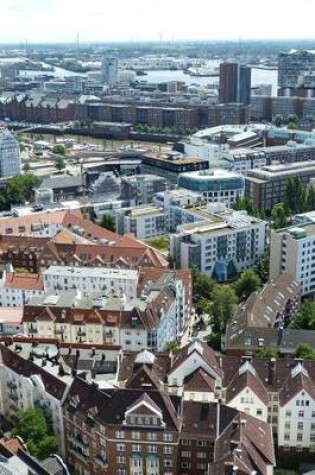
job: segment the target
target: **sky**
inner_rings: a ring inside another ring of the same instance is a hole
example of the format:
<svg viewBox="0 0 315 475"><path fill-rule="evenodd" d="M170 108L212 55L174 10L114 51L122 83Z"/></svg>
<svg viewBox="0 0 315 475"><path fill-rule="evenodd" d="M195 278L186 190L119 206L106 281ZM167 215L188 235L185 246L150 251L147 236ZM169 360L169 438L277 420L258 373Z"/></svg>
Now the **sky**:
<svg viewBox="0 0 315 475"><path fill-rule="evenodd" d="M283 0L170 0L0 0L0 43L19 43L26 40L30 43L74 42L78 33L81 42L136 41L217 40L276 39L315 39L314 16L315 4L314 0L300 0L292 5L292 2Z"/></svg>

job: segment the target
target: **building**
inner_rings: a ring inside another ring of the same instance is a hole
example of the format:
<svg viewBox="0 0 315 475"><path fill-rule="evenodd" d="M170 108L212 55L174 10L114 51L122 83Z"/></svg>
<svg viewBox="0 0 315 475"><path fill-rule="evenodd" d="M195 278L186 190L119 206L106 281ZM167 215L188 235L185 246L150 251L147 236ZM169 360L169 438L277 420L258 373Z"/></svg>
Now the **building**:
<svg viewBox="0 0 315 475"><path fill-rule="evenodd" d="M101 68L102 74L102 78L103 82L107 84L108 86L112 86L116 83L118 82L118 62L119 64L118 58L112 57L106 57L106 56L102 58L102 64Z"/></svg>
<svg viewBox="0 0 315 475"><path fill-rule="evenodd" d="M285 345L289 346L289 341L283 329L296 315L300 308L301 302L301 287L287 272L279 274L275 279L270 280L261 291L252 293L248 298L245 303L241 304L237 313L234 317L232 322L227 325L226 334L221 340L222 347L229 354L251 354L261 348L270 346L286 353ZM295 346L290 350L294 351ZM276 329L273 331L268 331L272 329Z"/></svg>
<svg viewBox="0 0 315 475"><path fill-rule="evenodd" d="M164 192L170 188L170 184L167 180L162 177L154 175L132 175L134 176L122 177L121 184L121 199L132 200L136 206L152 203L154 195L159 192Z"/></svg>
<svg viewBox="0 0 315 475"><path fill-rule="evenodd" d="M116 345L120 345L125 349L135 351L146 346L154 350L162 351L168 341L178 341L186 329L192 312L192 292L190 271L165 271L161 269L143 269L138 280L138 291L136 297L127 297L122 288L117 287L99 292L92 291L86 298L79 292L73 290L56 293L47 293L41 296L34 297L24 306L23 323L24 334L32 337L58 339L65 342Z"/></svg>
<svg viewBox="0 0 315 475"><path fill-rule="evenodd" d="M170 225L169 216L169 211L157 207L153 205L144 205L136 207L118 210L116 214L117 230L122 234L132 233L137 239L144 240L168 233Z"/></svg>
<svg viewBox="0 0 315 475"><path fill-rule="evenodd" d="M96 474L103 472L114 473L118 475L172 475L208 475L209 463L214 463L218 473L225 473L225 462L218 456L217 447L220 436L228 439L228 448L232 442L243 447L245 458L246 441L251 440L249 451L252 455L250 465L258 475L271 475L274 462L273 446L270 428L265 422L254 419L247 415L241 420L241 415L236 411L226 406L192 401L183 401L181 397L174 398L164 391L159 380L150 371L148 362L143 370L139 369L139 374L128 382L128 387L104 393L78 377L73 383L64 408L64 420L69 436L67 442L68 463L77 473ZM141 375L146 378L147 384L142 386L139 383ZM264 441L253 434L259 434L259 430L264 432ZM83 426L87 412L89 416L89 425ZM240 430L241 424L248 429ZM224 456L228 458L228 454L225 450ZM230 433L230 437L226 437L226 432Z"/></svg>
<svg viewBox="0 0 315 475"><path fill-rule="evenodd" d="M251 84L251 68L247 66L236 63L227 63L220 63L220 70L219 103L235 103L250 104Z"/></svg>
<svg viewBox="0 0 315 475"><path fill-rule="evenodd" d="M193 208L187 210L191 217L190 224L178 226L176 234L171 234L170 253L177 267L182 268L191 268L195 266L208 275L222 282L236 278L238 274L245 269L253 266L265 251L267 234L267 222L251 217L242 212L234 212L218 213L211 216Z"/></svg>
<svg viewBox="0 0 315 475"><path fill-rule="evenodd" d="M5 129L0 131L0 177L7 177L15 175L21 173L21 168L20 153L19 142L15 138L12 133Z"/></svg>
<svg viewBox="0 0 315 475"><path fill-rule="evenodd" d="M262 168L248 171L245 180L245 196L251 199L257 208L265 211L270 212L275 204L285 201L286 193L286 186L290 177L298 176L305 185L308 184L311 178L315 177L315 160L294 163L278 164L269 165ZM310 153L308 149L302 148L302 152ZM283 156L283 149L281 149L278 156Z"/></svg>
<svg viewBox="0 0 315 475"><path fill-rule="evenodd" d="M283 52L279 53L278 58L278 87L283 89L292 88L294 89L300 87L303 83L303 78L307 73L312 72L315 68L315 56L314 52L310 51L302 50L292 50L289 52Z"/></svg>
<svg viewBox="0 0 315 475"><path fill-rule="evenodd" d="M315 226L313 222L307 219L304 221L290 227L276 231L272 231L270 243L270 275L273 279L283 272L286 272L301 285L301 292L302 296L313 295L315 290L315 266L313 257L315 248Z"/></svg>
<svg viewBox="0 0 315 475"><path fill-rule="evenodd" d="M236 173L221 169L215 169L213 170L197 171L181 173L178 178L178 186L193 191L201 193L208 202L219 203L223 203L228 207L232 208L235 202L236 198L244 196L245 186L245 182L244 177Z"/></svg>
<svg viewBox="0 0 315 475"><path fill-rule="evenodd" d="M205 170L209 168L209 164L208 160L188 157L185 157L180 154L175 152L169 153L160 153L150 152L143 155L141 167L141 172L153 174L160 176L167 180L171 183L176 184L177 182L178 175L183 172Z"/></svg>
<svg viewBox="0 0 315 475"><path fill-rule="evenodd" d="M169 227L172 232L175 231L177 226L183 223L183 217L182 217L184 209L187 205L191 205L195 203L203 201L203 198L201 193L190 191L186 189L182 188L178 188L174 190L168 190L164 192L160 192L155 195L154 199L154 203L157 207L162 208L169 213Z"/></svg>
<svg viewBox="0 0 315 475"><path fill-rule="evenodd" d="M59 291L78 290L84 297L94 292L105 292L109 294L119 291L124 293L128 299L137 297L138 274L138 270L95 267L93 268L85 267L50 266L42 272L44 286L45 292L51 293L56 290Z"/></svg>
<svg viewBox="0 0 315 475"><path fill-rule="evenodd" d="M44 292L43 280L42 276L36 273L25 273L21 274L14 271L13 267L9 265L7 270L3 271L0 283L0 307L16 307L20 308L33 296L38 295L42 295Z"/></svg>

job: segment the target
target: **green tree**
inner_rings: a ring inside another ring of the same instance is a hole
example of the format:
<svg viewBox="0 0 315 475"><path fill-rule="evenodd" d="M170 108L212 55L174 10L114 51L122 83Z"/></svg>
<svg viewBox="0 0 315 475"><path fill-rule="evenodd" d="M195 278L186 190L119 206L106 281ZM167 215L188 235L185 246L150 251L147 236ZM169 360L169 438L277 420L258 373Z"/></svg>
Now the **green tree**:
<svg viewBox="0 0 315 475"><path fill-rule="evenodd" d="M29 163L25 163L23 167L24 174L25 173L26 173L30 171L31 169L31 167Z"/></svg>
<svg viewBox="0 0 315 475"><path fill-rule="evenodd" d="M193 298L195 303L201 300L208 300L212 298L212 293L216 282L205 274L201 272L198 268L194 267L191 270L192 274L193 290Z"/></svg>
<svg viewBox="0 0 315 475"><path fill-rule="evenodd" d="M261 285L261 281L258 275L252 270L245 270L241 275L234 285L236 296L241 300L246 300L251 294L253 292L257 291Z"/></svg>
<svg viewBox="0 0 315 475"><path fill-rule="evenodd" d="M210 301L202 299L203 300L198 299L198 300L195 304L195 311L198 316L205 315L203 314L209 315L211 311L211 305Z"/></svg>
<svg viewBox="0 0 315 475"><path fill-rule="evenodd" d="M298 129L298 125L294 122L289 122L287 126L287 128L291 130L295 130Z"/></svg>
<svg viewBox="0 0 315 475"><path fill-rule="evenodd" d="M17 422L12 432L12 436L20 436L25 441L29 451L32 455L40 460L44 459L52 453L56 453L58 449L56 438L53 436L51 428L46 419L44 412L40 409L24 409L18 411L17 418Z"/></svg>
<svg viewBox="0 0 315 475"><path fill-rule="evenodd" d="M9 208L11 204L24 204L25 202L30 200L33 194L33 189L38 185L40 180L37 176L30 172L29 173L17 175L13 177L9 178L6 184L4 196L5 197L6 204Z"/></svg>
<svg viewBox="0 0 315 475"><path fill-rule="evenodd" d="M170 342L172 341L165 343L164 351L167 352L178 352L180 349L180 344L177 342Z"/></svg>
<svg viewBox="0 0 315 475"><path fill-rule="evenodd" d="M52 151L54 154L65 155L66 151L66 149L64 145L60 144L55 144L52 149Z"/></svg>
<svg viewBox="0 0 315 475"><path fill-rule="evenodd" d="M208 345L216 351L221 351L221 333L214 333L212 332L209 336L207 343Z"/></svg>
<svg viewBox="0 0 315 475"><path fill-rule="evenodd" d="M265 252L259 259L257 264L254 270L256 272L260 279L262 283L266 283L268 281L270 272L270 249L268 248Z"/></svg>
<svg viewBox="0 0 315 475"><path fill-rule="evenodd" d="M63 170L64 168L65 170L66 165L65 160L60 156L58 157L56 157L55 162L54 164L56 169L59 171Z"/></svg>
<svg viewBox="0 0 315 475"><path fill-rule="evenodd" d="M289 178L286 188L286 204L291 213L294 214L303 212L307 210L307 191L301 180L297 175L293 177Z"/></svg>
<svg viewBox="0 0 315 475"><path fill-rule="evenodd" d="M272 227L275 229L280 229L285 227L287 223L288 217L286 208L283 203L276 203L272 209L271 213L272 223Z"/></svg>
<svg viewBox="0 0 315 475"><path fill-rule="evenodd" d="M281 127L283 125L284 121L283 115L279 114L278 114L274 117L273 121L276 127Z"/></svg>
<svg viewBox="0 0 315 475"><path fill-rule="evenodd" d="M315 351L309 344L305 343L301 343L296 347L295 357L300 358L312 360L315 360Z"/></svg>
<svg viewBox="0 0 315 475"><path fill-rule="evenodd" d="M256 356L262 358L276 358L278 355L277 349L269 347L263 347L265 348L260 348L260 349L256 351Z"/></svg>
<svg viewBox="0 0 315 475"><path fill-rule="evenodd" d="M110 231L115 232L116 230L116 224L115 219L114 217L110 215L104 214L101 221L100 225L104 228Z"/></svg>
<svg viewBox="0 0 315 475"><path fill-rule="evenodd" d="M216 284L213 290L212 303L211 311L212 317L211 322L214 333L224 332L227 324L234 314L236 310L237 301L237 297L234 288L231 286L226 285L222 285Z"/></svg>
<svg viewBox="0 0 315 475"><path fill-rule="evenodd" d="M310 300L305 300L300 310L294 319L290 324L290 328L298 329L311 330L315 330L315 302Z"/></svg>
<svg viewBox="0 0 315 475"><path fill-rule="evenodd" d="M254 204L252 200L246 197L237 196L235 201L234 208L236 210L245 210L248 214L248 215L256 217L260 217L260 213L258 209L254 206Z"/></svg>
<svg viewBox="0 0 315 475"><path fill-rule="evenodd" d="M312 211L315 210L315 186L311 185L308 187L307 200L307 207L308 211Z"/></svg>

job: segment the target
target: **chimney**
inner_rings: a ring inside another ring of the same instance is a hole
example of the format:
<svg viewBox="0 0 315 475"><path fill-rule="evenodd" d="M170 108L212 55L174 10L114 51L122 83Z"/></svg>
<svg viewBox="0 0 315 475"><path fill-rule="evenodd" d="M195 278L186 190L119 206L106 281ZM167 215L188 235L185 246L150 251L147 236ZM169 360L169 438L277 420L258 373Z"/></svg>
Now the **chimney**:
<svg viewBox="0 0 315 475"><path fill-rule="evenodd" d="M220 404L221 400L219 398L218 401L216 405L216 437L217 439L220 435Z"/></svg>

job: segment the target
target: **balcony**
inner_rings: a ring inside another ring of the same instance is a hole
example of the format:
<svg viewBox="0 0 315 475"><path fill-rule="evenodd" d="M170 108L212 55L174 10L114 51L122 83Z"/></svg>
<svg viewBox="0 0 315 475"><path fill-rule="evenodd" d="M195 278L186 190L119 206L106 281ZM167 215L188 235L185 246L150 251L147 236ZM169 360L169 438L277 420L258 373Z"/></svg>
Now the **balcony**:
<svg viewBox="0 0 315 475"><path fill-rule="evenodd" d="M97 454L94 458L95 462L101 466L103 468L107 468L108 466L108 462L106 458L99 454Z"/></svg>
<svg viewBox="0 0 315 475"><path fill-rule="evenodd" d="M70 443L68 446L68 451L73 455L84 463L88 463L89 459L89 456L88 451L83 452L80 448Z"/></svg>
<svg viewBox="0 0 315 475"><path fill-rule="evenodd" d="M70 442L84 451L85 450L89 447L88 441L85 441L80 434L76 434L72 432L69 432L68 434L68 438Z"/></svg>

